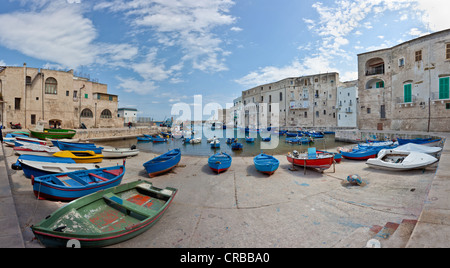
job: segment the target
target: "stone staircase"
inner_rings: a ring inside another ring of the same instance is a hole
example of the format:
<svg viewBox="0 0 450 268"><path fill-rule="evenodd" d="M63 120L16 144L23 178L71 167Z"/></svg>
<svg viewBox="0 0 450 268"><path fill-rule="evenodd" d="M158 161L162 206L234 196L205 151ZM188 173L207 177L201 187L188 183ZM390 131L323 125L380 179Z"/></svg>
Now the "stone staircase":
<svg viewBox="0 0 450 268"><path fill-rule="evenodd" d="M337 243L333 248L363 248L367 247L395 248L405 248L417 223L417 220L409 220L405 219L400 224L389 222L382 226L375 225L371 227L362 227L355 230L351 235Z"/></svg>

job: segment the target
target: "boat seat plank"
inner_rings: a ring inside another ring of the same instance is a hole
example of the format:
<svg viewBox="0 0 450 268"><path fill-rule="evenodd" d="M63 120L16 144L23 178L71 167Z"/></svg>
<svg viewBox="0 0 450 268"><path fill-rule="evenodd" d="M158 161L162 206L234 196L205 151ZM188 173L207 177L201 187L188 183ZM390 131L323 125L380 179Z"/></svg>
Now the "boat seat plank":
<svg viewBox="0 0 450 268"><path fill-rule="evenodd" d="M109 180L105 178L100 176L93 173L89 173L88 175L89 175L100 180L105 182L108 181L109 181Z"/></svg>
<svg viewBox="0 0 450 268"><path fill-rule="evenodd" d="M123 199L116 195L112 193L109 193L105 195L104 194L103 198L108 201L114 203L114 204L127 210L141 215L147 217L152 217L156 215L157 214L152 211L129 201Z"/></svg>
<svg viewBox="0 0 450 268"><path fill-rule="evenodd" d="M66 175L62 176L57 176L53 178L52 177L52 182L58 185L68 187L76 187L83 186L83 184L82 184L70 177Z"/></svg>
<svg viewBox="0 0 450 268"><path fill-rule="evenodd" d="M121 174L122 174L123 170L121 167L120 169L108 170L104 170L105 173L107 173L117 176Z"/></svg>

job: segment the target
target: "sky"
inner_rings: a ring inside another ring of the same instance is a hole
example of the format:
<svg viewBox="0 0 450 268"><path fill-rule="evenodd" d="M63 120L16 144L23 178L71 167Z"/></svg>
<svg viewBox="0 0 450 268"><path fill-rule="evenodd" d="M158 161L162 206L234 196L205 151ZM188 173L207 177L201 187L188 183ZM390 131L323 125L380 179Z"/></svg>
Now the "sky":
<svg viewBox="0 0 450 268"><path fill-rule="evenodd" d="M450 0L338 0L334 1L294 0L63 0L0 0L0 66L21 66L26 62L28 67L61 70L74 70L76 74L108 85L108 92L119 96L119 108L138 108L138 117L151 117L159 121L170 117L173 105L177 103L185 103L193 108L195 96L201 96L202 104L217 103L224 107L240 96L242 91L261 85L278 81L286 78L330 72L339 72L341 82L357 80L357 54L394 46L430 33L450 28L450 21L447 14L450 9Z"/></svg>

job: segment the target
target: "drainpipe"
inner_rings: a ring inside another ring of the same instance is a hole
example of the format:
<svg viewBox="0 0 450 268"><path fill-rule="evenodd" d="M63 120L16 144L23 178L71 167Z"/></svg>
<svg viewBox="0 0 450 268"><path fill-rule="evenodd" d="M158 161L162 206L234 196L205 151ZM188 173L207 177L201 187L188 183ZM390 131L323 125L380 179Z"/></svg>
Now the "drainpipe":
<svg viewBox="0 0 450 268"><path fill-rule="evenodd" d="M27 71L27 67L26 63L23 64L24 70L24 102L24 120L25 120L24 124L24 128L27 128L27 104L26 106L27 100L26 88L27 84L26 81Z"/></svg>

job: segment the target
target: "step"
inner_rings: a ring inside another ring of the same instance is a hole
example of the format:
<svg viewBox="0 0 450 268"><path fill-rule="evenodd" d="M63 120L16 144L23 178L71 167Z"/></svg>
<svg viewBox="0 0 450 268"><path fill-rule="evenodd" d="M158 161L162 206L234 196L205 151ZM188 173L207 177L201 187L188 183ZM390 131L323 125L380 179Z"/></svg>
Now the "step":
<svg viewBox="0 0 450 268"><path fill-rule="evenodd" d="M395 232L383 245L384 248L405 248L408 242L417 223L417 220L403 220L399 227L398 228Z"/></svg>
<svg viewBox="0 0 450 268"><path fill-rule="evenodd" d="M383 246L383 242L391 237L398 228L400 225L401 224L390 222L389 222L372 238L376 239L380 240Z"/></svg>

